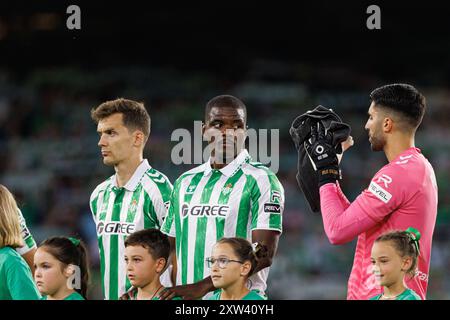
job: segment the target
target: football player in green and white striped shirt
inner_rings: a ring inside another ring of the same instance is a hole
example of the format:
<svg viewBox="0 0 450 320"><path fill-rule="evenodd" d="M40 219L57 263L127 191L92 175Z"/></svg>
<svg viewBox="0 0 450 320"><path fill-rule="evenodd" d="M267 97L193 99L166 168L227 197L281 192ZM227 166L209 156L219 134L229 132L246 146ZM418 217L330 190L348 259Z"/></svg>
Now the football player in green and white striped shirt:
<svg viewBox="0 0 450 320"><path fill-rule="evenodd" d="M261 164L252 162L248 153L244 148L246 125L246 107L240 100L232 96L225 95L214 98L207 103L203 131L207 137L211 137L210 142L214 142L209 161L181 175L174 184L174 190L171 197L169 211L161 230L168 235L172 245L175 244L177 263L177 286L164 290L159 297L165 299L180 295L184 299L198 299L214 289L210 275L210 271L205 260L210 254L214 244L223 237L242 237L253 243L260 243L268 248L267 256L259 260L255 272L248 280L248 288L264 295L270 266L277 247L279 237L282 231L282 214L284 206L284 189L274 173Z"/></svg>
<svg viewBox="0 0 450 320"><path fill-rule="evenodd" d="M115 174L96 187L90 198L90 205L94 220L96 224L100 257L102 282L105 299L116 300L131 287L126 275L125 250L124 241L127 236L136 231L149 228L155 228L159 229L166 214L172 186L167 177L150 166L147 160L143 158L143 150L150 133L150 118L143 104L123 98L103 103L91 111L91 116L97 124L97 128L100 138L98 144L101 149L104 164L115 167ZM161 279L165 286L172 284L168 269Z"/></svg>

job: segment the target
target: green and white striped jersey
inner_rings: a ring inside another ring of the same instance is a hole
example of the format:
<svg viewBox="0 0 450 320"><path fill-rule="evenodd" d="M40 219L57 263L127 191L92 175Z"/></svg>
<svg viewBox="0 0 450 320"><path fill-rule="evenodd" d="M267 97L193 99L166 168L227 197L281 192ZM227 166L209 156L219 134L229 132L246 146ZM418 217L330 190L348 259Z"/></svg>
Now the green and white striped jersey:
<svg viewBox="0 0 450 320"><path fill-rule="evenodd" d="M282 214L284 207L284 189L274 173L261 164L252 162L247 150L243 150L233 161L219 171L211 168L210 161L183 174L175 181L168 214L163 224L161 231L172 237L176 237L176 250L178 267L177 278L177 285L194 283L210 275L210 271L205 261L211 254L213 245L223 237L241 237L252 241L252 230L274 230L282 232ZM249 288L265 291L269 268L265 268L249 278Z"/></svg>
<svg viewBox="0 0 450 320"><path fill-rule="evenodd" d="M117 187L116 176L112 176L97 187L92 194L90 200L90 206L96 225L100 258L102 283L105 300L118 300L121 295L128 291L131 286L126 276L126 266L124 258L124 240L129 234L143 229L154 228L159 229L166 214L169 203L172 186L167 177L151 167L145 159L139 166L126 185L121 188Z"/></svg>
<svg viewBox="0 0 450 320"><path fill-rule="evenodd" d="M22 213L19 208L18 215L19 213L19 218L22 237L24 244L24 246L15 249L21 255L23 255L27 253L34 248L36 248L36 243L26 224L25 218L24 218Z"/></svg>

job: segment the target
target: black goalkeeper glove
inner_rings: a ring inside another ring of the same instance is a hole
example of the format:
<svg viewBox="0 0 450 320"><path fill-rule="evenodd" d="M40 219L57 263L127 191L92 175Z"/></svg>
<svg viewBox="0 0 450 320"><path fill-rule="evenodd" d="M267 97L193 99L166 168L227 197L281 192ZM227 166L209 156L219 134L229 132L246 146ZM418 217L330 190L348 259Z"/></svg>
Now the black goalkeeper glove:
<svg viewBox="0 0 450 320"><path fill-rule="evenodd" d="M311 127L311 138L309 142L307 139L304 143L305 149L313 166L318 173L319 188L323 185L331 182L335 183L336 181L341 179L340 169L335 147L332 144L333 139L331 134L325 132L325 129L319 121L315 126Z"/></svg>

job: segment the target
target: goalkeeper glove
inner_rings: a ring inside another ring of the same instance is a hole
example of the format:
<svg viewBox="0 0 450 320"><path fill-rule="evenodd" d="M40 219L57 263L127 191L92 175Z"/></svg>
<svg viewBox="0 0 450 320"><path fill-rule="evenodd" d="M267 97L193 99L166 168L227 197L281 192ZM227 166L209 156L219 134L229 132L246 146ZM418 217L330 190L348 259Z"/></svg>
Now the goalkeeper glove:
<svg viewBox="0 0 450 320"><path fill-rule="evenodd" d="M309 141L307 139L304 143L305 149L312 164L318 174L319 188L323 185L330 182L334 183L341 178L338 159L336 153L336 149L332 144L333 139L332 134L326 131L322 124L319 121L316 126L311 127L311 137Z"/></svg>

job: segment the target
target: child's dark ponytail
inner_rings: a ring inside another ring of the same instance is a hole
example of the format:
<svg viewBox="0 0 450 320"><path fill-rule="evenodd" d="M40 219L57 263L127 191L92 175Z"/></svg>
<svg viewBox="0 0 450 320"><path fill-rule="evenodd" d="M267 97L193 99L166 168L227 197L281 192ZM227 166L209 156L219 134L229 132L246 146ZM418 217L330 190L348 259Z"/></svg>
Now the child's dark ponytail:
<svg viewBox="0 0 450 320"><path fill-rule="evenodd" d="M43 248L63 264L68 265L73 265L79 267L81 275L81 289L73 288L86 299L89 280L89 264L87 250L83 242L76 238L56 237L48 239L41 243L40 248Z"/></svg>

